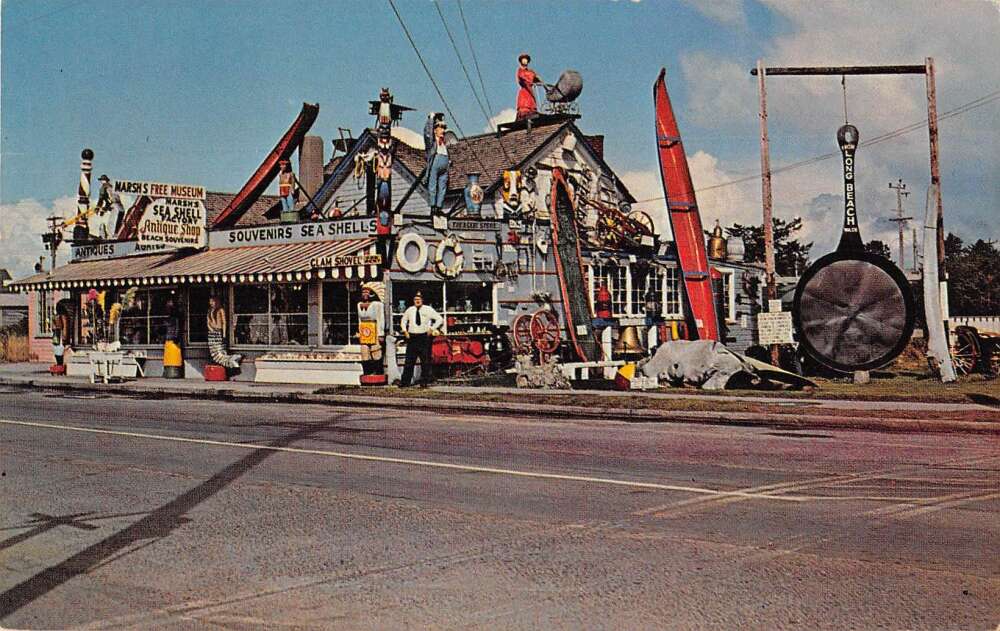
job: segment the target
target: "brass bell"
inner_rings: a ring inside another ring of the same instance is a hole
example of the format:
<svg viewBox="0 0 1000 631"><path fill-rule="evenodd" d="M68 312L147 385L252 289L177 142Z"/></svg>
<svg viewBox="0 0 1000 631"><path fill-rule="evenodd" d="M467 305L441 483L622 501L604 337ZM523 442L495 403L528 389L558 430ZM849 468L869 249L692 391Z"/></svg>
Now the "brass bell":
<svg viewBox="0 0 1000 631"><path fill-rule="evenodd" d="M621 331L614 349L615 353L622 354L628 354L643 353L644 349L640 340L637 327L635 326L624 326Z"/></svg>
<svg viewBox="0 0 1000 631"><path fill-rule="evenodd" d="M727 242L723 235L723 232L718 220L716 220L714 229L708 243L708 257L712 259L725 260L727 255Z"/></svg>

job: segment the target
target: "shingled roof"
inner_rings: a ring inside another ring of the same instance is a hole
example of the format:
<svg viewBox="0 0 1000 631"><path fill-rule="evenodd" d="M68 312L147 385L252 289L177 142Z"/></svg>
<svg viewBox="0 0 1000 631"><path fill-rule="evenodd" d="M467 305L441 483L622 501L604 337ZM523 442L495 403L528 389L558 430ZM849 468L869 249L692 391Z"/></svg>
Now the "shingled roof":
<svg viewBox="0 0 1000 631"><path fill-rule="evenodd" d="M239 219L233 227L241 227L265 224L273 222L265 215L280 202L280 197L272 195L261 195L253 204ZM207 225L211 226L215 219L235 196L234 193L213 192L209 191L206 194L205 205L207 217Z"/></svg>
<svg viewBox="0 0 1000 631"><path fill-rule="evenodd" d="M449 157L449 190L462 189L467 185L466 175L473 172L480 173L480 185L487 190L502 176L502 172L517 166L539 150L543 145L569 125L571 121L560 120L552 124L546 124L504 132L499 136L494 132L462 138L448 147ZM427 164L424 150L414 148L402 143L397 143L396 157L415 175L420 173Z"/></svg>

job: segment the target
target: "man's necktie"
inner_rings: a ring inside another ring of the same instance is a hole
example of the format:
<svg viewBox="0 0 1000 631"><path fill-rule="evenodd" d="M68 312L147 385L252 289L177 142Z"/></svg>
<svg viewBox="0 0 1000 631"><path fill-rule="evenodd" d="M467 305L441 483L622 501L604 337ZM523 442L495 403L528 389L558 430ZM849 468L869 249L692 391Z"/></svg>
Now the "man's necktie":
<svg viewBox="0 0 1000 631"><path fill-rule="evenodd" d="M421 319L419 306L416 310L415 317L415 325L420 327L421 323Z"/></svg>

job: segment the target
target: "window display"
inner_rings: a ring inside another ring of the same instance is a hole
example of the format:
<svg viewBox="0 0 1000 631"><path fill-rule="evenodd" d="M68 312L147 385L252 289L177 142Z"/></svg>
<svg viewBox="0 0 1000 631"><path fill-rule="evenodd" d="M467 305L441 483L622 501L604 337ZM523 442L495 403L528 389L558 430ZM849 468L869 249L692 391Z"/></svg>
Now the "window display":
<svg viewBox="0 0 1000 631"><path fill-rule="evenodd" d="M234 343L240 345L306 345L308 341L308 290L305 284L273 283L271 284L237 285L233 289Z"/></svg>
<svg viewBox="0 0 1000 631"><path fill-rule="evenodd" d="M323 345L345 345L359 343L353 337L357 329L357 311L356 306L360 296L359 288L356 283L334 282L325 282L322 286L322 332L321 337Z"/></svg>

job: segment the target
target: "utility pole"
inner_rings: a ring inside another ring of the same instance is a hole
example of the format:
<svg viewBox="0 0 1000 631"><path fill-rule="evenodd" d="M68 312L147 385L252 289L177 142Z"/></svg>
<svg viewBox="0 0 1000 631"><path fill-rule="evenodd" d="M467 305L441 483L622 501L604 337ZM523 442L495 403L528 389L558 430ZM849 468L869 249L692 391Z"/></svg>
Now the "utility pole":
<svg viewBox="0 0 1000 631"><path fill-rule="evenodd" d="M888 220L898 224L899 247L899 254L898 265L901 270L905 269L904 244L904 236L905 222L914 217L904 217L902 203L902 198L910 194L902 180L898 178L898 184L889 183L889 188L896 191L897 203L897 216Z"/></svg>
<svg viewBox="0 0 1000 631"><path fill-rule="evenodd" d="M756 70L759 92L759 109L761 147L760 145L761 165L763 222L763 231L765 254L765 267L768 301L777 299L777 291L775 279L775 267L773 233L771 171L770 167L765 78L766 74L762 60L758 60ZM770 352L772 364L777 365L779 361L779 350L777 345L771 345ZM770 301L767 305L770 311Z"/></svg>
<svg viewBox="0 0 1000 631"><path fill-rule="evenodd" d="M914 273L918 272L919 268L919 259L918 248L917 229L913 227L912 232L912 258L913 264L912 269Z"/></svg>

